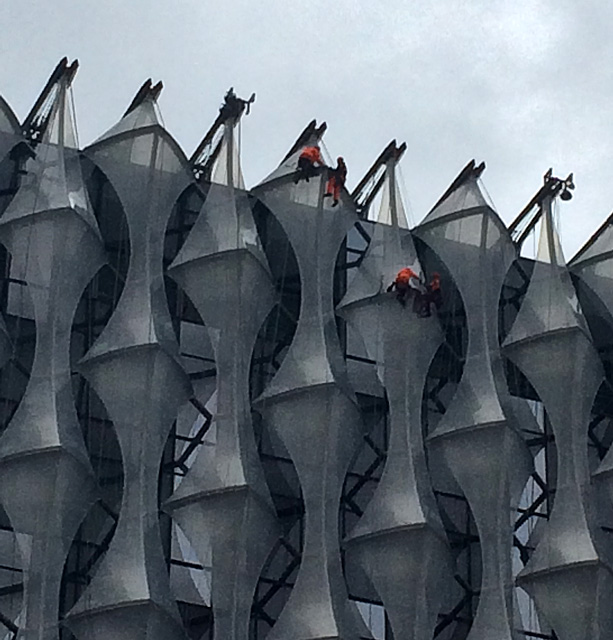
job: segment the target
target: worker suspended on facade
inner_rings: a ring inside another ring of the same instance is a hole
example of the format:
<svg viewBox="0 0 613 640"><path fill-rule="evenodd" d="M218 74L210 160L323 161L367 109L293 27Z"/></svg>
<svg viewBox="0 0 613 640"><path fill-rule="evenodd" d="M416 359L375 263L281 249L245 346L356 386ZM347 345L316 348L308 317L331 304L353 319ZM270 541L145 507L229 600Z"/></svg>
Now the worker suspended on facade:
<svg viewBox="0 0 613 640"><path fill-rule="evenodd" d="M398 272L394 281L387 288L388 292L396 291L396 299L405 307L407 300L413 297L414 302L413 307L415 312L418 313L421 311L422 303L422 298L426 291L420 281L418 274L408 267L405 267Z"/></svg>
<svg viewBox="0 0 613 640"><path fill-rule="evenodd" d="M345 184L347 173L347 168L343 158L338 156L337 161L337 165L335 169L330 168L329 172L329 176L324 197L333 197L332 207L338 206L341 190Z"/></svg>
<svg viewBox="0 0 613 640"><path fill-rule="evenodd" d="M431 317L431 305L434 305L437 310L439 310L442 304L442 294L440 280L440 274L437 272L433 272L431 282L426 287L426 291L423 297L422 317Z"/></svg>
<svg viewBox="0 0 613 640"><path fill-rule="evenodd" d="M308 183L310 178L316 175L316 165L320 167L324 167L326 166L322 158L320 148L317 144L316 145L308 146L303 149L298 159L298 163L296 175L294 179L294 183L298 183L300 179L305 179Z"/></svg>

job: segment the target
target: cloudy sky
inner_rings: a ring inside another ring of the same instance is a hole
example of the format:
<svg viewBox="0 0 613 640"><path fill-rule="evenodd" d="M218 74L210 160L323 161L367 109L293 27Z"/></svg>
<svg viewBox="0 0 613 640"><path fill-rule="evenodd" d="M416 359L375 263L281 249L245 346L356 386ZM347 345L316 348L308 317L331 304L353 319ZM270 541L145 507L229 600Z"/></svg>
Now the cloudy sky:
<svg viewBox="0 0 613 640"><path fill-rule="evenodd" d="M613 4L603 0L512 0L369 0L308 1L274 0L0 0L0 92L22 120L60 57L78 58L81 64L74 88L81 145L87 145L119 118L141 84L149 76L166 84L159 103L167 127L189 155L215 117L223 94L231 84L244 97L257 92L257 103L242 128L243 163L247 184L252 185L272 170L311 118L329 123L325 143L332 156L344 155L349 165L351 188L392 137L409 145L401 166L414 223L420 221L459 171L472 158L488 163L483 182L503 219L510 222L541 184L542 174L552 165L557 176L575 171L576 197L560 208L560 225L567 258L571 256L613 209L613 126L611 122L613 59Z"/></svg>

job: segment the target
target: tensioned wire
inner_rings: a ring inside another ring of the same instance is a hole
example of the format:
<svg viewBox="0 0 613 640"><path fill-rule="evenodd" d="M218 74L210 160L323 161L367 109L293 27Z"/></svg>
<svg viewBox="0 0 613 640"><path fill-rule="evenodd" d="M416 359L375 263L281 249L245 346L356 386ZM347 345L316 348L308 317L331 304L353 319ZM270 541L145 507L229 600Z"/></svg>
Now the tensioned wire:
<svg viewBox="0 0 613 640"><path fill-rule="evenodd" d="M74 99L74 92L71 84L68 89L69 96L70 100L70 104L69 115L71 119L73 132L75 137L75 142L77 149L80 149L80 143L78 134L78 130L76 120L76 111Z"/></svg>
<svg viewBox="0 0 613 640"><path fill-rule="evenodd" d="M153 100L153 107L156 115L160 122L163 129L165 129L165 124L163 116L161 111L157 102L157 100Z"/></svg>
<svg viewBox="0 0 613 640"><path fill-rule="evenodd" d="M494 212L498 212L498 210L494 202L494 201L481 178L478 178L477 183L479 188L484 195L487 204L491 207Z"/></svg>
<svg viewBox="0 0 613 640"><path fill-rule="evenodd" d="M332 163L332 157L323 139L320 139L318 144L319 144L321 150L324 158L326 162L326 164L330 166Z"/></svg>
<svg viewBox="0 0 613 640"><path fill-rule="evenodd" d="M409 197L409 193L406 184L403 171L399 163L394 166L396 166L397 183L399 187L401 195L405 213L409 227L409 229L413 229L416 223L411 202Z"/></svg>

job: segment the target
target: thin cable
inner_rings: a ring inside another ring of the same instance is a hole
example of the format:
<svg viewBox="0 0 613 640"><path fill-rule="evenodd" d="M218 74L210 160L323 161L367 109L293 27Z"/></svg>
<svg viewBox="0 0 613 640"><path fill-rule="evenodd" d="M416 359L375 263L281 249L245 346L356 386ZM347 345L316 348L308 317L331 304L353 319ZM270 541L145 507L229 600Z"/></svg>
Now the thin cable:
<svg viewBox="0 0 613 640"><path fill-rule="evenodd" d="M244 181L244 177L242 169L242 164L241 160L242 156L242 117L238 123L238 145L237 164L237 173L240 179L238 186L243 190L245 186Z"/></svg>
<svg viewBox="0 0 613 640"><path fill-rule="evenodd" d="M562 246L562 228L561 223L562 219L561 212L561 208L557 197L553 202L553 214L554 228L558 235L560 243L560 246ZM558 257L565 262L563 251L562 252L562 256Z"/></svg>
<svg viewBox="0 0 613 640"><path fill-rule="evenodd" d="M72 126L73 131L75 139L76 148L80 150L80 144L77 125L76 120L76 111L74 97L74 92L71 85L69 88L70 106L70 115Z"/></svg>
<svg viewBox="0 0 613 640"><path fill-rule="evenodd" d="M416 226L416 221L411 201L408 194L409 194L402 169L398 163L396 166L397 183L399 186L404 210L410 230Z"/></svg>
<svg viewBox="0 0 613 640"><path fill-rule="evenodd" d="M332 157L328 149L323 140L320 140L319 143L320 148L323 152L324 157L326 161L326 164L330 166L332 163Z"/></svg>
<svg viewBox="0 0 613 640"><path fill-rule="evenodd" d="M160 122L162 127L165 129L165 124L163 116L160 108L158 104L157 100L153 100L153 102L154 110Z"/></svg>
<svg viewBox="0 0 613 640"><path fill-rule="evenodd" d="M477 183L482 192L485 195L485 199L487 203L492 209L494 212L498 213L498 210L491 196L482 180L478 178Z"/></svg>
<svg viewBox="0 0 613 640"><path fill-rule="evenodd" d="M383 194L379 192L368 208L366 220L373 222L378 222L380 221L382 205L383 201Z"/></svg>

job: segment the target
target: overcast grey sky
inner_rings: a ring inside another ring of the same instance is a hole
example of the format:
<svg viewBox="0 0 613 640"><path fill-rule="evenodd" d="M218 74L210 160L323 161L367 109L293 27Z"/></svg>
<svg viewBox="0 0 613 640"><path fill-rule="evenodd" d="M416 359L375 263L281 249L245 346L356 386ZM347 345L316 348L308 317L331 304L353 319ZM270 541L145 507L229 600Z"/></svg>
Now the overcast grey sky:
<svg viewBox="0 0 613 640"><path fill-rule="evenodd" d="M0 92L22 120L60 57L78 58L81 64L74 88L81 145L88 144L118 120L141 83L148 77L165 82L160 104L166 126L189 155L214 118L223 94L231 84L241 96L257 92L255 108L243 125L243 164L247 185L253 185L273 169L307 122L313 118L328 121L325 144L333 156L344 155L349 165L351 187L392 137L409 144L401 166L414 221L420 221L465 163L473 157L488 164L482 180L504 221L510 221L539 187L542 175L550 165L560 177L574 170L577 187L575 199L561 207L561 231L568 259L613 209L613 125L610 121L613 65L613 4L605 0L516 0L505 2L494 0L347 0L298 2L290 0L0 0Z"/></svg>

